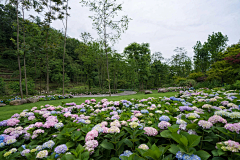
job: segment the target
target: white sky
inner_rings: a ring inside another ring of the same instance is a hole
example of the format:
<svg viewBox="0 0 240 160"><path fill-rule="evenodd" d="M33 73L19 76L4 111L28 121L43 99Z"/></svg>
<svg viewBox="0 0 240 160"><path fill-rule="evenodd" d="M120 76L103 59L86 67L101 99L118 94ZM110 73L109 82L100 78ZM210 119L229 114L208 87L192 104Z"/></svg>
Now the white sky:
<svg viewBox="0 0 240 160"><path fill-rule="evenodd" d="M184 47L187 51L189 56L193 57L193 51L192 47L199 41L203 42L207 40L208 35L214 32L221 32L229 38L229 45L239 42L240 38L240 0L116 0L120 3L123 2L121 15L127 15L133 20L130 21L128 30L122 34L121 39L115 44L114 49L121 53L127 45L133 42L141 43L145 42L149 43L152 53L160 51L163 55L164 58L169 58L174 54L173 50L177 47ZM82 7L79 0L70 0L69 5L71 7L68 28L68 36L80 39L79 37L82 32L89 32L96 40L98 37L97 33L92 27L92 20L88 16L92 14L87 7ZM56 20L51 26L62 31L63 27L62 22Z"/></svg>

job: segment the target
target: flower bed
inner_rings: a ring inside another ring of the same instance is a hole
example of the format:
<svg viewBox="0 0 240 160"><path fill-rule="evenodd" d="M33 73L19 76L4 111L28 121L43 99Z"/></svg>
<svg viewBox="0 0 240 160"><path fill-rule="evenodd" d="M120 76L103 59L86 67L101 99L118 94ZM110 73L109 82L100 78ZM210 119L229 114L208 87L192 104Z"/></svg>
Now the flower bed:
<svg viewBox="0 0 240 160"><path fill-rule="evenodd" d="M168 97L151 98L139 100L133 99L110 102L106 99L102 99L99 103L95 99L87 100L83 104L67 103L63 106L53 106L47 105L39 107L34 107L30 110L25 110L19 114L14 114L11 119L5 120L0 122L0 159L15 159L19 160L24 159L73 159L116 160L114 159L130 160L134 159L141 160L149 159L150 160L169 159L188 160L202 160L211 159L218 160L225 159L234 160L240 158L239 149L240 151L240 137L239 133L240 129L240 110L239 91L227 91L225 92L212 90L183 91L174 97L166 98Z"/></svg>

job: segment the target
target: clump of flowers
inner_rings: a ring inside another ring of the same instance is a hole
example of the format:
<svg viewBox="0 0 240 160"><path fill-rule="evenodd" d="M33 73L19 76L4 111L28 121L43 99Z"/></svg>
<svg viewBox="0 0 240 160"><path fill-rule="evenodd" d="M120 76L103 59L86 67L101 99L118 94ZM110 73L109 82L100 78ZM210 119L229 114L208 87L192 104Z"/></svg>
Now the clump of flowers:
<svg viewBox="0 0 240 160"><path fill-rule="evenodd" d="M165 121L161 121L158 125L159 128L162 129L166 129L172 125L170 123Z"/></svg>
<svg viewBox="0 0 240 160"><path fill-rule="evenodd" d="M135 122L131 122L129 123L130 127L134 129L134 128L138 127L139 123Z"/></svg>
<svg viewBox="0 0 240 160"><path fill-rule="evenodd" d="M159 120L160 121L166 121L167 122L171 119L167 116L164 115L160 117Z"/></svg>
<svg viewBox="0 0 240 160"><path fill-rule="evenodd" d="M191 156L187 154L182 153L184 152L178 151L176 154L176 158L179 160L200 160L202 159L198 156L193 154Z"/></svg>
<svg viewBox="0 0 240 160"><path fill-rule="evenodd" d="M144 129L145 133L143 134L147 134L149 136L155 136L159 133L158 132L155 128L151 127L145 127Z"/></svg>
<svg viewBox="0 0 240 160"><path fill-rule="evenodd" d="M22 151L21 154L23 156L25 156L25 154L30 153L30 149L26 149Z"/></svg>
<svg viewBox="0 0 240 160"><path fill-rule="evenodd" d="M44 158L48 156L48 151L46 150L42 150L44 151L41 151L37 154L36 158L40 158L40 159Z"/></svg>
<svg viewBox="0 0 240 160"><path fill-rule="evenodd" d="M215 116L212 116L207 120L213 124L218 123L227 123L227 120L218 115L213 115Z"/></svg>
<svg viewBox="0 0 240 160"><path fill-rule="evenodd" d="M148 150L150 148L145 144L141 144L141 146L140 144L138 148L144 150Z"/></svg>
<svg viewBox="0 0 240 160"><path fill-rule="evenodd" d="M204 129L208 129L212 127L214 125L212 123L204 120L200 120L198 123L198 125L202 127Z"/></svg>
<svg viewBox="0 0 240 160"><path fill-rule="evenodd" d="M55 145L54 141L50 140L46 142L42 145L42 149L48 148L49 149L53 149L51 148Z"/></svg>
<svg viewBox="0 0 240 160"><path fill-rule="evenodd" d="M60 122L61 123L57 123L53 126L57 129L61 128L65 125L64 124Z"/></svg>
<svg viewBox="0 0 240 160"><path fill-rule="evenodd" d="M125 151L124 152L124 153L119 156L119 159L122 160L121 157L122 156L127 156L128 157L133 154L131 151L127 150Z"/></svg>
<svg viewBox="0 0 240 160"><path fill-rule="evenodd" d="M181 111L192 111L193 109L191 107L187 106L180 106L179 109Z"/></svg>
<svg viewBox="0 0 240 160"><path fill-rule="evenodd" d="M16 125L21 121L15 118L12 118L7 121L7 126L14 126Z"/></svg>
<svg viewBox="0 0 240 160"><path fill-rule="evenodd" d="M224 128L232 132L237 132L235 133L239 134L240 128L240 123L236 123L230 124L229 123L225 125Z"/></svg>
<svg viewBox="0 0 240 160"><path fill-rule="evenodd" d="M240 146L239 142L231 141L233 140L227 140L229 141L221 142L217 143L217 148L220 148L224 151L239 152L240 150Z"/></svg>
<svg viewBox="0 0 240 160"><path fill-rule="evenodd" d="M66 145L67 144L63 144L58 146L53 150L58 154L61 154L66 152L68 149Z"/></svg>
<svg viewBox="0 0 240 160"><path fill-rule="evenodd" d="M149 113L149 111L147 110L141 110L141 113Z"/></svg>

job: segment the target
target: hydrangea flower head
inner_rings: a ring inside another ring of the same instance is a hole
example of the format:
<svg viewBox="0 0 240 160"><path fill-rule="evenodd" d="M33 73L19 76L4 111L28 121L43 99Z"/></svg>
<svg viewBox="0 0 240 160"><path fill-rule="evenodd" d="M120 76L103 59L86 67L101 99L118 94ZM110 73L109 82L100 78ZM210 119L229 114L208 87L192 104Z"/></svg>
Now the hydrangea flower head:
<svg viewBox="0 0 240 160"><path fill-rule="evenodd" d="M166 121L167 122L171 119L167 116L164 115L160 117L159 120L160 121Z"/></svg>
<svg viewBox="0 0 240 160"><path fill-rule="evenodd" d="M142 144L137 148L144 150L148 150L149 148L146 144Z"/></svg>
<svg viewBox="0 0 240 160"><path fill-rule="evenodd" d="M161 121L158 125L159 128L162 129L166 129L172 125L170 123L165 121Z"/></svg>
<svg viewBox="0 0 240 160"><path fill-rule="evenodd" d="M40 158L40 159L44 158L48 156L48 151L46 150L42 150L44 151L41 151L37 154L36 158Z"/></svg>
<svg viewBox="0 0 240 160"><path fill-rule="evenodd" d="M67 144L63 144L58 146L53 150L58 154L61 154L66 152L68 149L66 145Z"/></svg>

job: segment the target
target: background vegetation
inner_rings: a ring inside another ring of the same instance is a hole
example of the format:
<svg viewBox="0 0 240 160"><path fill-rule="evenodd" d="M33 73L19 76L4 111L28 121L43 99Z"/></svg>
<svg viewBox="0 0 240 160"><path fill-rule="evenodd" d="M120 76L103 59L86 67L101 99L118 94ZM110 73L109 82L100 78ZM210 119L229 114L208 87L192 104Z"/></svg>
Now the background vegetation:
<svg viewBox="0 0 240 160"><path fill-rule="evenodd" d="M197 88L206 87L211 88L224 85L230 89L239 88L240 72L240 42L227 46L228 37L220 32L215 33L213 32L204 43L197 41L194 47L194 55L193 59L187 55L187 51L182 47L178 47L174 50L175 54L169 59L165 59L160 52L151 53L150 44L145 42L141 44L134 42L130 44L125 48L123 53L117 53L117 51L108 46L107 49L108 55L105 54L106 50L102 41L93 40L89 33L81 33L81 40L69 37L66 40L66 51L64 64L65 68L65 75L64 80L67 87L65 92L79 93L90 92L98 93L107 92L108 84L107 66L106 59L107 57L109 62L108 68L109 68L110 83L113 93L120 89L132 89L137 90L156 89L160 87L179 86L189 86ZM49 26L53 20L49 20L47 16L42 20L38 17L31 16L27 19L23 19L23 10L18 10L19 24L19 52L17 52L16 40L17 38L17 17L15 5L11 4L4 5L0 4L0 11L0 95L20 94L19 77L18 54L20 58L21 76L24 77L26 72L26 84L23 80L22 89L25 95L27 90L30 95L45 93L53 93L61 93L63 80L63 65L64 33ZM34 5L27 4L29 8L34 8ZM24 66L27 68L25 73ZM21 6L27 6L25 3ZM35 11L39 11L37 7ZM50 92L47 88L50 87ZM50 84L47 84L48 80Z"/></svg>

